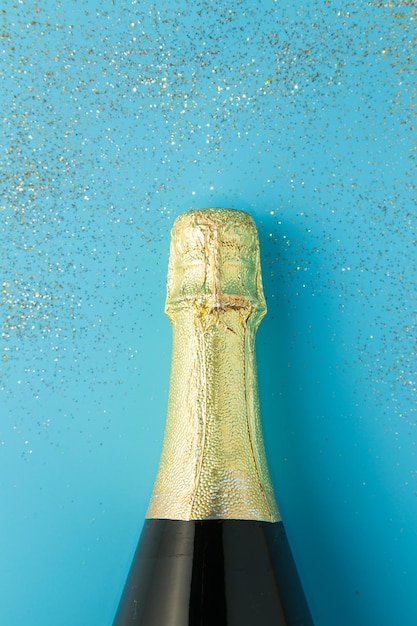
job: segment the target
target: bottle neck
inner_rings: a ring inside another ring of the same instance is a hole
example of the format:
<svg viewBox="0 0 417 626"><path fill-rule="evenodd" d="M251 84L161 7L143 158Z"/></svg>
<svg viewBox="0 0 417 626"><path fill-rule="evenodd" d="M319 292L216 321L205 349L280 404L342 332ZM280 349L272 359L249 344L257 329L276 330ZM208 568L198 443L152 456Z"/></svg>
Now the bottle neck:
<svg viewBox="0 0 417 626"><path fill-rule="evenodd" d="M174 311L169 311L173 328L173 345L171 378L166 429L161 460L147 517L191 520L224 518L275 521L280 520L267 465L260 422L255 355L255 334L260 317L250 299L229 295L224 301L218 298L214 301L191 299L176 306Z"/></svg>

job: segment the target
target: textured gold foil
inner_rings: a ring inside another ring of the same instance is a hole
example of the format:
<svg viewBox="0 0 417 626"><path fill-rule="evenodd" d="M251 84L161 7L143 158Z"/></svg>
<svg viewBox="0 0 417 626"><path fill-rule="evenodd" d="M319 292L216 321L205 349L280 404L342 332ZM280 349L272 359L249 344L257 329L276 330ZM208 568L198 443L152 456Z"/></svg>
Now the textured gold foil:
<svg viewBox="0 0 417 626"><path fill-rule="evenodd" d="M189 520L221 518L276 521L280 518L272 487L266 459L260 421L255 355L255 335L257 327L266 310L262 284L258 235L253 219L246 213L231 209L203 209L189 211L179 216L172 229L167 291L166 310L173 326L173 351L167 421L161 460L147 517Z"/></svg>

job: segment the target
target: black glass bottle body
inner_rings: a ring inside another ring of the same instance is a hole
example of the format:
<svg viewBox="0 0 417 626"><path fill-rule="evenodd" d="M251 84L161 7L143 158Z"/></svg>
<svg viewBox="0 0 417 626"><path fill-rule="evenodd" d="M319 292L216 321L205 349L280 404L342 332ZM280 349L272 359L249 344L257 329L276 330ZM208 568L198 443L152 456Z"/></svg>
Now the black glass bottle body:
<svg viewBox="0 0 417 626"><path fill-rule="evenodd" d="M147 519L143 529L113 626L314 626L312 621L282 523L251 520L193 520Z"/></svg>

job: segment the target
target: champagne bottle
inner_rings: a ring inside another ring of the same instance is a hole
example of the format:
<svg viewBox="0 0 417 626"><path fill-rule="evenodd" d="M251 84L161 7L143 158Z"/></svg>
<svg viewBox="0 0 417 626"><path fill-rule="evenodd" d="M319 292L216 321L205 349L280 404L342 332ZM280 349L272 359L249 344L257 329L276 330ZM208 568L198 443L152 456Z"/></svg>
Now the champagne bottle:
<svg viewBox="0 0 417 626"><path fill-rule="evenodd" d="M165 310L173 325L173 347L167 420L161 459L144 526L113 626L312 626L312 621L290 550L274 495L266 459L260 422L255 353L255 332L266 310L261 273L258 234L253 220L247 213L232 209L203 209L189 211L177 217L172 230Z"/></svg>

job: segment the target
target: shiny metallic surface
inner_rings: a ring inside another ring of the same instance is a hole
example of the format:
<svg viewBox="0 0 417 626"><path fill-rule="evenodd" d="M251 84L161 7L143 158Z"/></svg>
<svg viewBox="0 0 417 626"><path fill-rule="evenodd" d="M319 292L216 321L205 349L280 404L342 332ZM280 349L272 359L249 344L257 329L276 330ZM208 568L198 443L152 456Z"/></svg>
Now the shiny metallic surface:
<svg viewBox="0 0 417 626"><path fill-rule="evenodd" d="M262 287L258 236L255 224L249 214L231 209L200 209L186 212L177 219L172 230L166 308L173 327L173 351L167 423L161 460L147 517L190 520L224 518L278 521L280 517L273 492L266 459L260 421L255 355L255 331L266 310Z"/></svg>

